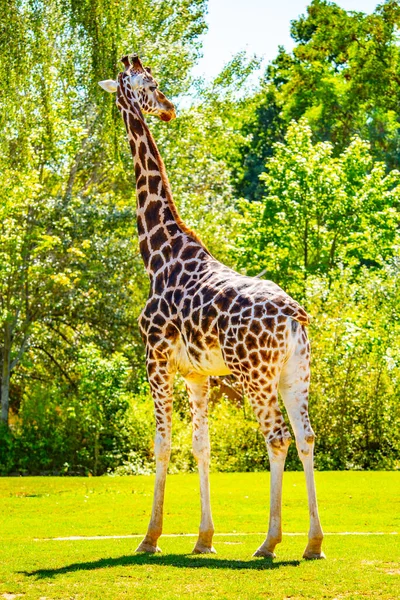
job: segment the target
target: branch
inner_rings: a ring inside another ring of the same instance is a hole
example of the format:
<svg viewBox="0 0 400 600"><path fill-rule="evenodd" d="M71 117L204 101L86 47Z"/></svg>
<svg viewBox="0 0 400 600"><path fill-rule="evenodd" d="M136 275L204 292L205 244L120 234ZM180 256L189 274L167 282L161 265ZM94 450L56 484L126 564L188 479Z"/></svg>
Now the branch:
<svg viewBox="0 0 400 600"><path fill-rule="evenodd" d="M62 333L56 328L52 326L52 324L48 322L43 323L52 331L60 336L68 345L72 346L76 345L72 342Z"/></svg>
<svg viewBox="0 0 400 600"><path fill-rule="evenodd" d="M11 363L10 366L10 372L12 371L19 362L23 355L26 349L26 346L29 339L29 334L25 334L24 338L19 351L17 355Z"/></svg>
<svg viewBox="0 0 400 600"><path fill-rule="evenodd" d="M82 139L80 149L75 156L75 158L70 171L65 192L64 197L64 202L67 202L70 198L72 194L72 191L78 169L85 154L85 150L88 142L90 138L96 123L99 115L97 115L92 122L89 128L88 133L86 137Z"/></svg>
<svg viewBox="0 0 400 600"><path fill-rule="evenodd" d="M49 351L42 346L37 345L33 345L32 348L35 348L42 351L43 353L47 355L50 360L57 366L61 373L74 388L76 388L76 384L71 378L68 374L61 366L59 362L51 355Z"/></svg>

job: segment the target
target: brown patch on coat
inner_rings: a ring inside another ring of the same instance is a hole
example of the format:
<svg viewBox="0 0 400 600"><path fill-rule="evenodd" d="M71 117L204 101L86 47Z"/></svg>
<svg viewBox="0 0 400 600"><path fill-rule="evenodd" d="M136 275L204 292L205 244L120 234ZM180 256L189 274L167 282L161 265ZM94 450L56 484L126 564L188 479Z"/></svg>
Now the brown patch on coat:
<svg viewBox="0 0 400 600"><path fill-rule="evenodd" d="M147 226L148 232L160 223L160 214L162 206L162 202L159 200L152 200L148 205L145 214L145 218ZM147 198L147 193L143 192L146 196ZM140 192L139 197L142 193Z"/></svg>
<svg viewBox="0 0 400 600"><path fill-rule="evenodd" d="M153 250L159 250L164 243L168 241L168 239L163 229L160 227L151 237L151 245Z"/></svg>
<svg viewBox="0 0 400 600"><path fill-rule="evenodd" d="M158 194L159 187L161 183L161 177L157 175L155 176L149 175L148 178L148 189L150 194Z"/></svg>

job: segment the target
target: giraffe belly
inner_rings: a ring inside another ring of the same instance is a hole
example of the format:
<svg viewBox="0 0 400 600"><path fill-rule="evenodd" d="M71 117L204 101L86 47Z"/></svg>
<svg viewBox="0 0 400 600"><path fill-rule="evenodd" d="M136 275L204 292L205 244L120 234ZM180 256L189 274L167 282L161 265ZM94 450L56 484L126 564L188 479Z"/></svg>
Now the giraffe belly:
<svg viewBox="0 0 400 600"><path fill-rule="evenodd" d="M193 353L185 344L181 337L174 348L173 356L173 360L178 371L184 376L192 372L207 375L218 376L227 375L231 373L224 360L221 350L219 346Z"/></svg>

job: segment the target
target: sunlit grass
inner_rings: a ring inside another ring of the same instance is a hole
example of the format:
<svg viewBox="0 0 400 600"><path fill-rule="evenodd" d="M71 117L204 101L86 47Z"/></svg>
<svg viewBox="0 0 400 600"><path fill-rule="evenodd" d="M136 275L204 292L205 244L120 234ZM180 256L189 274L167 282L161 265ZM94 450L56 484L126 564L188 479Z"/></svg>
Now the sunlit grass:
<svg viewBox="0 0 400 600"><path fill-rule="evenodd" d="M145 530L151 506L153 477L108 478L0 478L1 530L0 598L5 594L23 594L23 598L134 599L173 598L271 598L275 599L348 598L372 597L393 600L399 596L400 576L400 536L389 534L400 530L400 473L316 473L321 518L325 532L374 532L387 534L362 536L325 536L324 549L328 557L326 561L307 562L300 559L306 543L308 521L305 488L302 473L285 473L283 517L284 532L302 532L304 536L286 536L277 550L278 557L273 561L252 558L252 554L262 540L268 518L268 474L214 474L211 479L214 520L218 533L247 533L251 535L216 536L217 556L191 556L195 537L164 537L159 541L164 553L159 556L134 555L139 539L123 539L64 541L48 540L53 537L142 534ZM198 483L196 475L175 475L168 478L164 533L195 533L198 527L199 513Z"/></svg>

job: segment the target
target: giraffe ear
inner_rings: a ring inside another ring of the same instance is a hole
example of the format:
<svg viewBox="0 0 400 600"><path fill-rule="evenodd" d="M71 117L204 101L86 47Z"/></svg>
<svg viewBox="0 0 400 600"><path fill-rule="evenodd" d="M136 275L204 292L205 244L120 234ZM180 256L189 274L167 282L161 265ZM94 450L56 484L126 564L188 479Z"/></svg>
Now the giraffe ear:
<svg viewBox="0 0 400 600"><path fill-rule="evenodd" d="M147 66L146 65L145 69L151 76L152 74L152 72L151 67Z"/></svg>
<svg viewBox="0 0 400 600"><path fill-rule="evenodd" d="M118 87L117 81L111 80L106 80L98 82L101 87L106 91L110 93L116 92L117 90L117 85Z"/></svg>

